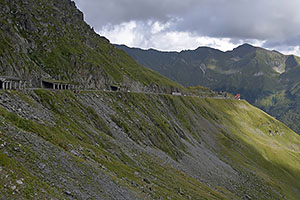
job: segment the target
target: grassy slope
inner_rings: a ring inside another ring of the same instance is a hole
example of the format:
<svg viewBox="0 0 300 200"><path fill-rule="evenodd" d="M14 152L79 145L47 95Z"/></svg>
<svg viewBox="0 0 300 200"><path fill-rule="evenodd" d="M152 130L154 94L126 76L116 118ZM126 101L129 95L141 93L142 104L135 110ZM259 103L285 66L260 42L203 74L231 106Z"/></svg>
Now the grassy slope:
<svg viewBox="0 0 300 200"><path fill-rule="evenodd" d="M4 197L25 196L32 196L36 192L42 195L44 190L52 196L64 196L63 190L50 184L55 180L49 181L39 176L41 169L31 169L30 162L37 162L42 158L34 157L33 150L21 144L21 148L25 153L21 155L12 150L18 144L5 127L9 124L26 132L22 134L32 134L44 140L49 142L63 152L71 153L70 143L81 155L69 155L74 159L80 161L86 171L88 178L93 175L88 173L87 167L90 159L94 161L89 168L99 172L99 164L108 170L103 172L107 174L122 185L137 193L142 198L156 198L169 196L173 199L224 199L231 198L238 199L250 195L254 199L274 199L278 198L297 199L300 186L298 182L300 165L299 154L300 137L285 126L263 112L243 101L207 99L201 99L194 97L177 97L166 95L151 95L128 93L94 93L90 92L82 93L76 97L70 92L54 92L38 90L30 97L18 92L14 94L32 106L42 105L50 115L55 115L55 125L49 125L47 121L41 123L34 120L27 120L2 108L0 114L2 123L7 124L1 126L1 141L6 143L5 148L1 150L1 167L4 172L13 174L11 178L12 183L21 177L25 177L26 187L16 194L2 182L0 190ZM235 181L236 189L212 183L208 186L197 178L192 178L193 174L170 165L148 151L141 151L140 147L145 146L164 152L174 160L179 162L188 155L195 156L187 147L184 141L192 144L191 137L199 142L195 146L203 144L219 158L227 163L238 172L240 177L246 177L247 183ZM135 143L128 146L116 130L115 125ZM206 142L204 132L208 134L210 140L216 141L216 146ZM106 105L110 113L103 113L99 105ZM95 99L89 103L86 99ZM29 160L25 155L32 155ZM9 157L3 152L9 152ZM77 150L80 146L84 150ZM79 181L83 177L76 177Z"/></svg>
<svg viewBox="0 0 300 200"><path fill-rule="evenodd" d="M1 163L1 199L18 198L32 198L37 194L40 198L51 196L59 198L66 198L65 190L68 186L62 180L66 179L74 185L80 182L91 187L86 190L93 191L92 198L103 194L102 198L109 198L109 192L99 181L97 174L103 174L111 178L115 184L124 186L143 198L200 199L242 198L247 194L253 194L257 197L273 199L279 192L289 199L297 199L299 187L297 182L299 165L298 154L299 139L296 135L278 122L243 102L235 102L223 100L201 100L197 98L156 95L105 93L83 93L77 96L69 92L54 92L37 90L30 96L17 92L8 96L24 100L33 111L36 106L54 119L45 120L37 116L42 113L21 112L27 107L14 100L6 101L0 109ZM126 75L131 80L147 86L155 84L161 87L173 88L181 86L139 65L123 52L114 48L106 39L100 37L86 24L82 20L78 11L70 5L70 1L36 1L30 0L28 5L25 1L8 1L0 0L1 10L7 5L14 12L6 11L1 19L4 29L0 31L0 55L5 58L0 74L18 76L39 80L41 75L50 76L55 79L79 81L86 85L91 73L95 84L102 87L101 79L107 76L110 82L122 83ZM250 187L245 187L242 183L236 180L237 190L228 186L214 183L207 185L188 171L181 171L179 167L164 162L165 160L140 148L147 147L169 157L175 162L180 162L189 155L196 157L187 147L187 143L198 147L191 141L191 137L200 144L204 143L204 131L216 145L205 144L219 159L225 161L240 173L240 177L249 176ZM42 170L43 166L38 165L41 160L46 163L49 174ZM17 185L18 192L12 186L23 178L25 184ZM271 137L267 134L276 134L277 129L285 135ZM110 113L105 113L100 104L104 104ZM261 116L260 124L257 129L257 116ZM128 142L133 141L132 145L123 144L123 139ZM91 103L87 98L96 98ZM80 198L80 194L74 193L75 197ZM75 170L71 173L64 168ZM27 22L22 20L25 14ZM251 110L246 113L244 107ZM237 122L243 118L242 124ZM122 133L128 137L122 138ZM80 186L78 190L85 191ZM81 175L82 170L86 176ZM257 177L262 180L257 182Z"/></svg>
<svg viewBox="0 0 300 200"><path fill-rule="evenodd" d="M138 84L142 87L153 85L166 89L175 88L179 88L184 89L180 85L175 83L153 71L141 66L125 53L112 46L107 39L96 34L92 28L83 21L82 13L68 0L64 0L60 1L56 0L47 1L41 0L36 1L31 0L27 1L0 1L1 9L1 14L0 25L4 27L0 31L0 55L4 57L1 61L0 75L6 75L24 78L30 80L35 87L39 86L40 78L48 78L57 80L72 81L78 82L88 88L101 88L108 87L112 84L122 84L128 87L132 84Z"/></svg>
<svg viewBox="0 0 300 200"><path fill-rule="evenodd" d="M241 144L237 148L235 152L231 152L232 157L235 161L240 162L241 165L249 167L257 173L262 175L268 183L272 185L277 189L287 194L288 199L294 199L293 195L295 188L299 188L300 184L296 181L300 176L300 165L299 152L300 142L298 134L293 133L284 125L260 110L251 106L247 103L241 102L243 103L235 104L230 103L225 107L218 107L220 110L225 112L230 116L229 120L229 124L234 124L234 126L230 126L230 130L236 134L233 136L234 140ZM233 107L239 107L239 111L231 108ZM236 153L243 150L244 154ZM233 143L229 144L234 146L238 144ZM225 144L225 147L229 148L228 144Z"/></svg>

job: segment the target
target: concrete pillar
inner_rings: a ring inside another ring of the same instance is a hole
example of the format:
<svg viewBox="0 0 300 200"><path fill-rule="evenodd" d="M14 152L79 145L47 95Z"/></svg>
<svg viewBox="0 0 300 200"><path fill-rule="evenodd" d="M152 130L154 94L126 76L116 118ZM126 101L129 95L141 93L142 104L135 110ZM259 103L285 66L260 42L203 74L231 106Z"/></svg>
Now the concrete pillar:
<svg viewBox="0 0 300 200"><path fill-rule="evenodd" d="M5 82L2 82L2 89L5 90Z"/></svg>
<svg viewBox="0 0 300 200"><path fill-rule="evenodd" d="M55 84L53 82L53 90L55 90Z"/></svg>

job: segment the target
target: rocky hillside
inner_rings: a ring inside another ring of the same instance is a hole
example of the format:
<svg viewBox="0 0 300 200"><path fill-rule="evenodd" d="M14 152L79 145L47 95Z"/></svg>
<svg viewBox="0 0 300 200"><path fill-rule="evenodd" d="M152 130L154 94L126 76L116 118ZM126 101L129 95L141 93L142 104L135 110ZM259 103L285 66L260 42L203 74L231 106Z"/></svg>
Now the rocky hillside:
<svg viewBox="0 0 300 200"><path fill-rule="evenodd" d="M0 199L167 199L298 199L300 192L299 176L300 164L299 156L300 150L300 137L285 126L268 115L244 101L164 95L155 95L135 93L87 92L76 94L66 91L35 90L27 92L0 92L0 99L0 171Z"/></svg>
<svg viewBox="0 0 300 200"><path fill-rule="evenodd" d="M41 79L46 79L62 81L70 81L78 83L83 87L89 89L99 89L109 88L110 84L120 85L131 90L140 91L166 91L180 86L150 70L143 67L138 64L124 52L117 49L112 46L107 39L96 34L92 28L83 21L83 13L76 8L75 3L69 0L52 0L48 1L40 0L0 0L0 76L9 76L26 79L30 83L30 87L40 87Z"/></svg>
<svg viewBox="0 0 300 200"><path fill-rule="evenodd" d="M243 101L212 97L215 93L206 88L192 87L188 91L208 98L168 95L170 91L187 90L180 85L138 64L122 51L115 48L106 39L99 36L82 20L82 13L76 9L74 3L68 0L0 0L0 46L1 76L11 76L28 80L32 87L39 87L40 79L47 79L76 82L88 90L75 91L28 88L21 91L0 90L0 199L116 199L120 200L145 199L275 199L297 200L300 194L300 159L300 137L284 125L260 110ZM117 92L105 91L112 83L133 90L130 92Z"/></svg>
<svg viewBox="0 0 300 200"><path fill-rule="evenodd" d="M252 46L247 43L236 48L232 51L223 52L218 50L206 47L199 47L198 49L179 52L160 52L152 49L148 50L144 50L116 45L119 48L125 51L140 63L184 85L189 86L202 85L214 90L225 91L232 93L240 93L244 99L246 99L251 103L261 108L285 123L294 130L300 133L300 127L298 122L300 118L300 106L298 105L299 99L297 93L299 88L300 76L300 58L292 55L287 56L275 51L269 51L265 49Z"/></svg>

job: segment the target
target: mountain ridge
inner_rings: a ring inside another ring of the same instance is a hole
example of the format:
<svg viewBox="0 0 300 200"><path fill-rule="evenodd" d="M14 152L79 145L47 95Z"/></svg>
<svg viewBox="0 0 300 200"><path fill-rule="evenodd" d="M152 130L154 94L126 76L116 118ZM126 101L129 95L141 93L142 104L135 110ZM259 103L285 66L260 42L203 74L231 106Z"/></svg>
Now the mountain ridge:
<svg viewBox="0 0 300 200"><path fill-rule="evenodd" d="M124 52L113 47L108 40L97 35L82 19L82 13L75 8L71 0L0 0L0 26L6 29L0 29L0 64L0 75L18 76L32 82L30 87L16 90L9 88L0 88L0 199L99 199L103 200L162 199L188 200L193 199L282 199L297 200L300 192L300 159L300 137L282 123L245 101L231 98L210 98L211 90L201 87L186 88L138 64ZM39 78L48 78L66 82L71 81L78 82L83 87L79 90L44 88L31 88L39 85ZM135 90L104 90L111 84ZM196 95L180 95L180 90L191 91ZM298 87L294 86L290 95L297 95ZM170 94L176 89L180 89L175 95Z"/></svg>
<svg viewBox="0 0 300 200"><path fill-rule="evenodd" d="M225 52L209 48L200 47L194 50L182 51L177 54L156 51L155 60L149 51L140 51L138 48L132 49L122 46L114 45L128 53L139 63L156 71L177 82L187 86L201 85L209 88L213 90L230 92L234 94L239 93L251 103L266 111L291 127L300 134L300 126L297 122L298 117L295 117L291 112L300 108L296 102L298 101L296 96L290 94L295 94L294 90L300 81L299 77L300 71L300 58L294 55L285 55L279 52L267 50L260 47L255 47L248 44L244 44L230 51ZM294 116L292 121L290 115Z"/></svg>

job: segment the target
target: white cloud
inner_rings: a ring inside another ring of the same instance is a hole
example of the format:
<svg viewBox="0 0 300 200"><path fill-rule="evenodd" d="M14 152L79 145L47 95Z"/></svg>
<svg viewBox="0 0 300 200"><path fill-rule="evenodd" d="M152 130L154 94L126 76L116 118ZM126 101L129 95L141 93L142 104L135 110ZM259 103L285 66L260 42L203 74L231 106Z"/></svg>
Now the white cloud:
<svg viewBox="0 0 300 200"><path fill-rule="evenodd" d="M279 46L281 47L276 47L273 49L277 49L275 50L279 51L284 54L289 55L296 55L300 56L300 46L290 46L292 47L286 46L285 47Z"/></svg>
<svg viewBox="0 0 300 200"><path fill-rule="evenodd" d="M137 47L145 49L151 48L163 51L178 51L190 49L195 49L201 46L207 46L218 49L224 51L231 50L237 46L242 44L246 42L252 44L256 46L262 46L265 41L255 40L236 40L234 41L230 38L220 38L204 36L199 36L196 34L192 34L188 32L173 31L168 29L172 25L170 22L163 24L157 21L149 21L145 23L133 21L128 22L120 24L121 25L107 26L97 32L101 35L103 35L109 39L112 43L119 44L124 44L131 47Z"/></svg>
<svg viewBox="0 0 300 200"><path fill-rule="evenodd" d="M289 0L288 2L281 0L175 0L75 0L78 7L84 12L86 21L97 30L100 34L105 36L115 43L122 43L131 46L146 48L150 47L162 50L177 50L194 48L205 45L225 50L231 49L241 43L246 42L256 45L285 52L296 52L299 56L300 26L300 14L299 10L300 4L300 0Z"/></svg>
<svg viewBox="0 0 300 200"><path fill-rule="evenodd" d="M137 45L138 42L136 42L137 34L135 31L136 25L136 23L132 21L133 22L123 23L117 26L106 26L102 29L98 31L97 32L101 35L105 36L106 37L113 43L122 43L130 45Z"/></svg>

